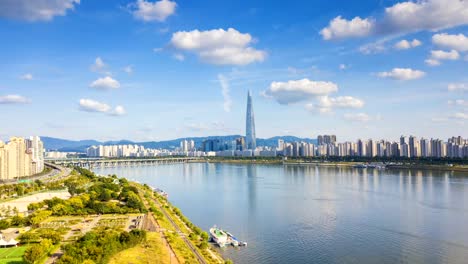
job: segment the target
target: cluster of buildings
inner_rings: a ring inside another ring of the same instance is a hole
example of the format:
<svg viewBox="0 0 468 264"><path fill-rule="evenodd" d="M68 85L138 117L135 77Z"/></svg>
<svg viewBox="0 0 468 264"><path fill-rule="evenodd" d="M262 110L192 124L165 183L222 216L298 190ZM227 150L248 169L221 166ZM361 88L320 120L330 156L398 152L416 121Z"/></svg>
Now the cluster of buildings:
<svg viewBox="0 0 468 264"><path fill-rule="evenodd" d="M140 145L102 145L94 146L94 145L86 149L86 153L88 157L147 157L166 156L170 155L170 151L161 149L156 149L146 148Z"/></svg>
<svg viewBox="0 0 468 264"><path fill-rule="evenodd" d="M456 137L452 137L445 141L438 139L428 139L422 138L418 139L412 135L407 138L401 135L399 142L382 140L376 141L369 139L365 141L359 139L355 142L350 142L336 143L336 135L325 135L317 137L317 146L304 142L285 143L279 140L277 149L283 156L302 157L325 156L336 156L345 157L349 156L362 157L404 157L408 158L427 157L442 158L446 157L453 158L463 158L468 157L468 139L465 139L460 136Z"/></svg>
<svg viewBox="0 0 468 264"><path fill-rule="evenodd" d="M17 179L34 175L40 173L44 170L44 150L43 143L38 136L32 136L27 139L19 137L12 137L8 143L0 141L0 180L4 181L5 180Z"/></svg>
<svg viewBox="0 0 468 264"><path fill-rule="evenodd" d="M196 157L207 156L236 157L250 157L254 156L271 157L281 156L288 157L338 156L343 157L351 156L358 157L405 157L409 158L422 157L433 157L440 158L444 157L457 158L468 157L468 140L461 137L450 137L446 142L439 139L418 139L413 136L406 137L402 136L398 142L383 140L377 141L370 139L364 141L359 139L355 142L348 142L338 143L335 135L319 135L315 144L308 142L286 142L280 138L277 147L257 147L255 128L255 123L252 98L249 91L247 98L246 121L246 130L245 137L240 137L230 141L226 141L214 138L205 140L196 148L194 140L182 140L179 147L174 150L154 149L146 149L142 146L134 145L94 146L87 149L87 155L91 157L144 157L167 156L175 155Z"/></svg>

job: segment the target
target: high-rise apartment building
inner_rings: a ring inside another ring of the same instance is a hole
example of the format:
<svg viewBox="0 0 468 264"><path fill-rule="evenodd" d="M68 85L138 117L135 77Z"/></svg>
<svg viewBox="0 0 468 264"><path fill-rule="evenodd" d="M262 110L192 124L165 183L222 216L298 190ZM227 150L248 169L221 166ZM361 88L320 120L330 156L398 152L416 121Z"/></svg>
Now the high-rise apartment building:
<svg viewBox="0 0 468 264"><path fill-rule="evenodd" d="M42 172L44 168L44 159L43 144L39 137L32 137L29 139L25 139L18 137L12 137L8 143L4 143L0 141L0 180L7 180L16 179L33 175Z"/></svg>
<svg viewBox="0 0 468 264"><path fill-rule="evenodd" d="M318 145L331 144L335 144L336 142L336 135L320 135L317 137L317 141Z"/></svg>

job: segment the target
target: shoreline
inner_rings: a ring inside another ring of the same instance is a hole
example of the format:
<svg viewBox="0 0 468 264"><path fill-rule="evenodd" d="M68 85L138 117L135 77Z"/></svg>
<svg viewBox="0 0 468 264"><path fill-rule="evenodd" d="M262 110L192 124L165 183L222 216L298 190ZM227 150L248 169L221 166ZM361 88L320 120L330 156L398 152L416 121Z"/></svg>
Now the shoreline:
<svg viewBox="0 0 468 264"><path fill-rule="evenodd" d="M295 161L287 162L289 161L284 162L281 160L255 160L209 160L203 161L207 163L242 164L251 164L274 165L311 165L327 167L344 167L353 168L357 165L368 163L369 162L333 162L335 161L322 162L318 161L314 162L293 162ZM449 171L464 172L468 172L468 166L464 167L456 166L439 165L427 164L389 164L391 165L386 165L385 169L391 170L394 169L406 169L429 170ZM201 161L195 161L189 163L204 163ZM370 162L373 163L382 163L380 162Z"/></svg>

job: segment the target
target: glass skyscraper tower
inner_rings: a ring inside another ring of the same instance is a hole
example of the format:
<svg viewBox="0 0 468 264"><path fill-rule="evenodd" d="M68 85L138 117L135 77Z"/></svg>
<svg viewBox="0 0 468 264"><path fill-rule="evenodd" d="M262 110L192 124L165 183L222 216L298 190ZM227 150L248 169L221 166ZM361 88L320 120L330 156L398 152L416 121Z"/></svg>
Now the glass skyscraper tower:
<svg viewBox="0 0 468 264"><path fill-rule="evenodd" d="M252 99L250 91L249 90L247 97L247 101L246 122L246 139L245 137L246 148L251 150L255 150L256 148L256 141L255 126L254 115Z"/></svg>

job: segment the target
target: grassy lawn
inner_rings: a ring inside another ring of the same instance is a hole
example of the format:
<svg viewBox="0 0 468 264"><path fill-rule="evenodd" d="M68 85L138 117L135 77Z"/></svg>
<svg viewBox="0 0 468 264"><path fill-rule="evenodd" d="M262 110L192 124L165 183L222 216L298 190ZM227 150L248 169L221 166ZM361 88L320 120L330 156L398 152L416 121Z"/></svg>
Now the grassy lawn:
<svg viewBox="0 0 468 264"><path fill-rule="evenodd" d="M170 263L169 255L169 251L164 244L162 239L159 233L153 232L147 232L147 240L146 242L129 249L123 251L112 257L108 264L126 264L130 263L135 264L157 263L163 264Z"/></svg>
<svg viewBox="0 0 468 264"><path fill-rule="evenodd" d="M0 264L20 264L25 263L22 259L24 252L27 248L26 246L21 246L23 247L2 248L0 248Z"/></svg>

